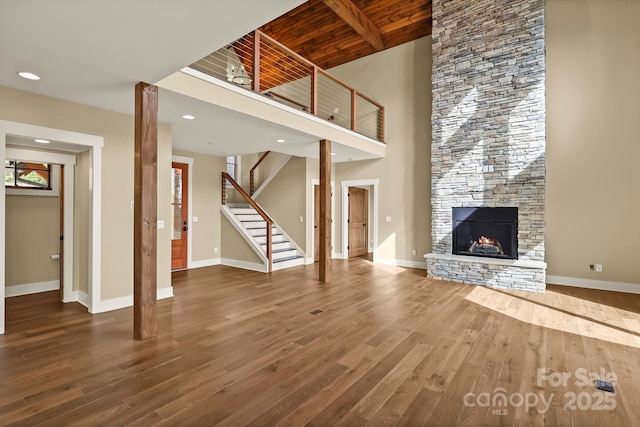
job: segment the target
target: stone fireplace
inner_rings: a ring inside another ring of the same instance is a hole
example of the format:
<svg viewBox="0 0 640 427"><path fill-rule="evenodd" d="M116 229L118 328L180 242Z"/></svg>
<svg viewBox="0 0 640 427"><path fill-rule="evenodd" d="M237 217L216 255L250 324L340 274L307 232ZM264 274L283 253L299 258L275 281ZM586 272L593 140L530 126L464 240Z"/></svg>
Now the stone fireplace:
<svg viewBox="0 0 640 427"><path fill-rule="evenodd" d="M433 0L432 136L432 252L426 255L428 275L437 278L500 288L545 291L545 261L545 75L544 0ZM486 215L494 212L498 217L490 227Z"/></svg>

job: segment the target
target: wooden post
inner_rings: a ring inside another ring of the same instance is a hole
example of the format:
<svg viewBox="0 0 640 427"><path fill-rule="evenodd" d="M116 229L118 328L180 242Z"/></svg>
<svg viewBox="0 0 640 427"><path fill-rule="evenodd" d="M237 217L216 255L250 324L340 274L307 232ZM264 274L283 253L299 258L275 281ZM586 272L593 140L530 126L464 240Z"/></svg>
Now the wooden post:
<svg viewBox="0 0 640 427"><path fill-rule="evenodd" d="M141 82L135 85L135 144L134 177L134 337L137 341L155 337L157 333L156 303L157 299L157 165L158 111L158 87Z"/></svg>
<svg viewBox="0 0 640 427"><path fill-rule="evenodd" d="M331 203L331 141L327 140L320 140L320 172L319 170L320 179L319 213L320 217L319 224L319 281L325 283L331 280Z"/></svg>
<svg viewBox="0 0 640 427"><path fill-rule="evenodd" d="M254 41L252 62L253 74L253 90L258 93L261 93L260 64L261 36L261 32L257 30L254 33Z"/></svg>
<svg viewBox="0 0 640 427"><path fill-rule="evenodd" d="M312 67L311 80L311 95L310 112L314 115L318 116L318 67L314 66Z"/></svg>
<svg viewBox="0 0 640 427"><path fill-rule="evenodd" d="M355 89L351 89L351 130L356 131L357 113L357 93Z"/></svg>

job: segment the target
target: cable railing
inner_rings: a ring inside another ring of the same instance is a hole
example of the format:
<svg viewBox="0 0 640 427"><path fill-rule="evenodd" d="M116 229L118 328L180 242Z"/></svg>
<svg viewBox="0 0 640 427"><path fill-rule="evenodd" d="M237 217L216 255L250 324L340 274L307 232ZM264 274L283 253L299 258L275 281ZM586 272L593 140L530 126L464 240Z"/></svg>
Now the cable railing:
<svg viewBox="0 0 640 427"><path fill-rule="evenodd" d="M250 190L249 194L252 198L256 192L264 185L273 178L273 177L291 157L290 155L282 153L270 151L265 151L251 169L249 173L250 177Z"/></svg>
<svg viewBox="0 0 640 427"><path fill-rule="evenodd" d="M384 143L384 107L367 96L361 93L260 31L257 30L194 63L190 68L266 96L289 107L312 114L318 117Z"/></svg>
<svg viewBox="0 0 640 427"><path fill-rule="evenodd" d="M237 192L262 218L265 222L265 229L266 240L265 255L268 261L268 272L272 271L273 260L272 247L272 232L273 220L268 215L241 187L227 172L222 172L222 193L221 191L222 198L221 203L226 206L227 202L227 182L230 183Z"/></svg>

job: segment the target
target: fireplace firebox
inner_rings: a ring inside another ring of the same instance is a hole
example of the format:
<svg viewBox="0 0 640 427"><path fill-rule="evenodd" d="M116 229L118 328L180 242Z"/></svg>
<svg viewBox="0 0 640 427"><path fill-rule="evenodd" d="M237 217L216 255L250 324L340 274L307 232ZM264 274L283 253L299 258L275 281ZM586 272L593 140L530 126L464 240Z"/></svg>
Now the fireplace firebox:
<svg viewBox="0 0 640 427"><path fill-rule="evenodd" d="M518 229L518 207L453 207L452 212L452 253L456 255L463 255L509 259L518 259L517 237Z"/></svg>

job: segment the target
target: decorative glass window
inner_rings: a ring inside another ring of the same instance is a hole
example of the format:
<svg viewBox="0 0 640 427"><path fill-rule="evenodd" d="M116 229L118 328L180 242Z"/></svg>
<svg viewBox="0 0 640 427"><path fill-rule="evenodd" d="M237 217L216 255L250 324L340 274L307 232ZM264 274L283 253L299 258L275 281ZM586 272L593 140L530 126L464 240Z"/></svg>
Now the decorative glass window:
<svg viewBox="0 0 640 427"><path fill-rule="evenodd" d="M35 189L44 190L51 190L51 165L47 163L38 163L26 162L15 160L5 160L5 188Z"/></svg>

